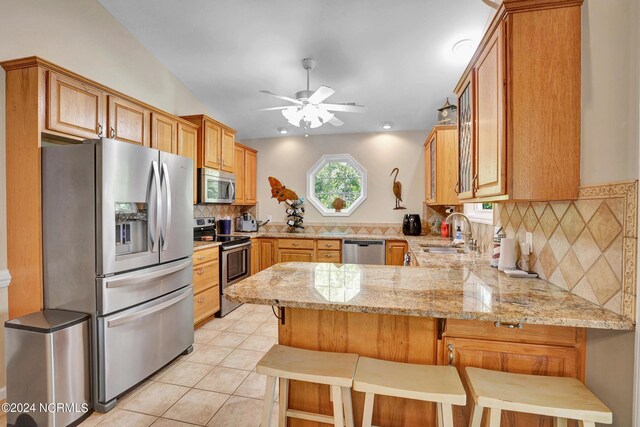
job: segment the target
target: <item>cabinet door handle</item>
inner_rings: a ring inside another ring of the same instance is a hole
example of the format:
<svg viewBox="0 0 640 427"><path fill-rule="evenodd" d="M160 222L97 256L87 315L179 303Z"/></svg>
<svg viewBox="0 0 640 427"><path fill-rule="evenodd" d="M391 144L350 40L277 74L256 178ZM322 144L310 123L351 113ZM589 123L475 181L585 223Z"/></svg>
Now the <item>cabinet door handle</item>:
<svg viewBox="0 0 640 427"><path fill-rule="evenodd" d="M205 297L201 297L196 301L199 303L203 303L205 301Z"/></svg>
<svg viewBox="0 0 640 427"><path fill-rule="evenodd" d="M459 195L460 191L459 181L457 181L454 187L454 192L457 194L455 195Z"/></svg>
<svg viewBox="0 0 640 427"><path fill-rule="evenodd" d="M327 258L332 257L330 256L332 255L328 254L323 255Z"/></svg>
<svg viewBox="0 0 640 427"><path fill-rule="evenodd" d="M293 241L292 246L299 246L299 243L295 242L294 243Z"/></svg>
<svg viewBox="0 0 640 427"><path fill-rule="evenodd" d="M494 323L495 327L505 327L511 329L521 329L523 328L523 324L521 322L515 323L504 323L497 321Z"/></svg>
<svg viewBox="0 0 640 427"><path fill-rule="evenodd" d="M325 244L325 247L329 248L333 246L330 244Z"/></svg>
<svg viewBox="0 0 640 427"><path fill-rule="evenodd" d="M111 127L110 130L110 138L115 138L115 131L113 127Z"/></svg>
<svg viewBox="0 0 640 427"><path fill-rule="evenodd" d="M478 176L477 172L472 181L472 186L475 194L476 191L477 193L478 187Z"/></svg>
<svg viewBox="0 0 640 427"><path fill-rule="evenodd" d="M198 260L202 260L206 258L203 254L202 256L198 256L197 259Z"/></svg>
<svg viewBox="0 0 640 427"><path fill-rule="evenodd" d="M453 344L448 344L447 346L449 353L448 355L449 363L450 366L453 366L454 360L455 355L454 354L455 348Z"/></svg>
<svg viewBox="0 0 640 427"><path fill-rule="evenodd" d="M204 274L205 270L203 269L200 270L196 272L198 275L200 275Z"/></svg>
<svg viewBox="0 0 640 427"><path fill-rule="evenodd" d="M103 128L102 124L98 123L98 136L101 137L103 132Z"/></svg>

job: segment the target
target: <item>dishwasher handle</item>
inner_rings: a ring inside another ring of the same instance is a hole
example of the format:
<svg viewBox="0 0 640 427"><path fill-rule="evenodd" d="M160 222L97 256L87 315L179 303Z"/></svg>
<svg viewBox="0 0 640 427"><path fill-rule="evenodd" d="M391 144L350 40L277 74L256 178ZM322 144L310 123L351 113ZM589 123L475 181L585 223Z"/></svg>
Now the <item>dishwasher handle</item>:
<svg viewBox="0 0 640 427"><path fill-rule="evenodd" d="M362 247L366 247L372 245L384 245L384 241L382 240L345 240L344 243L346 245L357 245Z"/></svg>

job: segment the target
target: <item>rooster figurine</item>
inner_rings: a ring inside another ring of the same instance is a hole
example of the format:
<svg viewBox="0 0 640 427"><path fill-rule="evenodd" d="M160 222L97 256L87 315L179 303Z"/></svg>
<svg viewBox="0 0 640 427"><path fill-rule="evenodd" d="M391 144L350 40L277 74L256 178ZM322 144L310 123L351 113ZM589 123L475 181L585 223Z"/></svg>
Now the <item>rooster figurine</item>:
<svg viewBox="0 0 640 427"><path fill-rule="evenodd" d="M390 175L390 176L394 174L395 171L395 174L393 182L393 192L395 196L396 200L396 205L394 209L395 210L406 209L405 207L401 206L400 207L400 202L402 202L402 186L401 182L397 180L397 177L399 172L399 168L395 167L392 171Z"/></svg>

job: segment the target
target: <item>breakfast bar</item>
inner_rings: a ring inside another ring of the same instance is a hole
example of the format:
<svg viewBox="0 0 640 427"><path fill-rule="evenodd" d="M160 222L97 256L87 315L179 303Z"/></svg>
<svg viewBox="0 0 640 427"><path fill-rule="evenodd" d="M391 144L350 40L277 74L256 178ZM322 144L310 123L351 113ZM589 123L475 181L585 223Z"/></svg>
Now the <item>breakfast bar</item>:
<svg viewBox="0 0 640 427"><path fill-rule="evenodd" d="M635 328L631 321L542 280L511 278L487 265L486 258L470 254L421 256L417 260L418 267L379 266L350 264L280 263L232 286L227 292L227 298L240 302L275 306L279 317L279 343L300 348L338 352L348 352L379 359L422 364L453 364L459 369L469 366L512 372L574 377L584 381L586 328L627 330ZM382 396L376 396L373 421L375 425L414 426L435 425L435 405L428 403ZM332 408L328 388L314 384L294 382L290 388L290 408L330 414ZM530 415L504 413L502 425L552 425L552 420ZM361 421L364 395L353 392L356 426ZM470 407L455 409L455 425L467 425ZM320 425L312 421L290 420L292 426Z"/></svg>

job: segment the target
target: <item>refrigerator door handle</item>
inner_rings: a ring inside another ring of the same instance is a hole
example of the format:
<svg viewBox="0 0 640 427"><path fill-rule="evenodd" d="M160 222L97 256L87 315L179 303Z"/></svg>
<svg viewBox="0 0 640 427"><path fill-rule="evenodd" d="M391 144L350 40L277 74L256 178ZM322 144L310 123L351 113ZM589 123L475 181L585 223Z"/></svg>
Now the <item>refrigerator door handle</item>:
<svg viewBox="0 0 640 427"><path fill-rule="evenodd" d="M114 327L139 319L160 311L175 304L192 295L190 287L180 295L167 301L165 301L152 307L147 308L138 312L125 315L111 319L107 321L107 327L110 328Z"/></svg>
<svg viewBox="0 0 640 427"><path fill-rule="evenodd" d="M159 170L157 161L152 161L152 171L149 188L148 189L147 199L149 204L155 203L155 214L154 223L152 224L150 215L148 218L148 230L151 242L151 252L157 252L157 246L160 234L158 217L161 207L160 192L161 188L160 187ZM151 196L151 192L154 185L156 193L155 201L150 200Z"/></svg>
<svg viewBox="0 0 640 427"><path fill-rule="evenodd" d="M165 214L165 218L164 225L162 233L162 250L168 250L168 241L167 236L169 233L171 225L172 207L171 190L170 177L167 164L162 162L162 180L165 185L166 189L166 204L167 208Z"/></svg>
<svg viewBox="0 0 640 427"><path fill-rule="evenodd" d="M192 268L192 262L190 258L188 260L176 265L147 273L137 274L130 277L120 278L106 281L105 288L117 288L129 286L133 286L147 283L149 280L165 276L187 268Z"/></svg>

